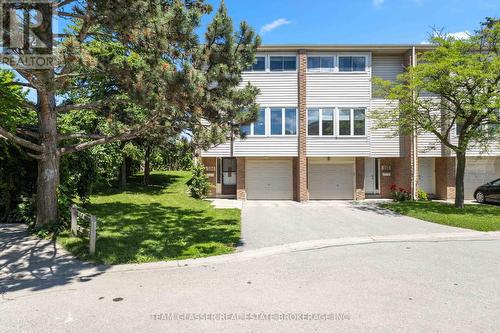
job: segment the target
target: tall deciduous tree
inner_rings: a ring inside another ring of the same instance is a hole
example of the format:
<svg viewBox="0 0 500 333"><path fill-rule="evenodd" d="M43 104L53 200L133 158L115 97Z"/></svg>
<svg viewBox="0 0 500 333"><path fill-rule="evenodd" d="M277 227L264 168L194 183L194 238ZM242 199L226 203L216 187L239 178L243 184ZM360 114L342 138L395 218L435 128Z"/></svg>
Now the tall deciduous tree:
<svg viewBox="0 0 500 333"><path fill-rule="evenodd" d="M50 22L44 21L37 29L38 36L45 40L55 37L58 60L57 67L52 69L14 68L22 79L17 84L35 90L38 102L32 107L38 114L38 130L19 135L0 125L0 135L27 149L38 162L37 209L37 228L58 219L57 200L60 157L102 144L135 138L158 126L169 126L173 132L190 132L205 143L222 141L242 123L252 120L258 110L255 101L258 90L250 86L238 88L242 71L252 63L260 40L246 23L242 23L238 31L233 31L233 24L222 3L209 26L202 42L196 32L202 16L212 10L203 0L56 0L52 5L54 15L70 23L64 32L52 31ZM76 110L99 113L108 119L107 129L96 133L59 133L58 120L61 114ZM12 49L13 54L38 53L36 49ZM44 17L51 16L46 6L38 8ZM8 88L4 84L0 89Z"/></svg>
<svg viewBox="0 0 500 333"><path fill-rule="evenodd" d="M374 112L379 126L384 127L397 125L404 130L412 129L433 133L441 143L455 154L457 160L456 169L456 187L455 206L462 209L464 205L464 179L467 150L474 146L480 146L484 152L494 145L499 145L500 99L500 20L488 18L477 32L466 39L460 40L442 33L432 38L434 49L418 55L418 63L400 76L395 84L378 79L377 84L383 95L392 100L399 101L394 111Z"/></svg>

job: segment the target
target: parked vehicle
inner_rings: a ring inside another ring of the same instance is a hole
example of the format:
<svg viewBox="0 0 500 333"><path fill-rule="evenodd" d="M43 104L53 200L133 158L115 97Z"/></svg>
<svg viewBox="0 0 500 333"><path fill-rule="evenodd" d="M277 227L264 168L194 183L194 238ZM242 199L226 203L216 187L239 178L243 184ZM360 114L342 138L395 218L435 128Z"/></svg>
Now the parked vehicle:
<svg viewBox="0 0 500 333"><path fill-rule="evenodd" d="M475 190L474 195L474 196L479 203L491 202L496 202L500 203L500 179L498 179L493 181L486 184L480 186Z"/></svg>

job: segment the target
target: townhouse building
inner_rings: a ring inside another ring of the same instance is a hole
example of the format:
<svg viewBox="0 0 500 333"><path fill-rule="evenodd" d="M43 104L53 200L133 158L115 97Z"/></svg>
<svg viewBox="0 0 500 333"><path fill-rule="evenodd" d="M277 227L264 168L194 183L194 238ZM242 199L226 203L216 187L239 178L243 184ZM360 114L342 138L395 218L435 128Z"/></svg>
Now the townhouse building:
<svg viewBox="0 0 500 333"><path fill-rule="evenodd" d="M394 102L377 97L374 92L372 78L377 77L394 81L398 75L417 62L417 55L431 48L427 45L268 45L259 48L255 65L243 74L242 85L250 83L261 90L257 98L260 108L257 121L241 129L247 135L245 139L235 139L201 153L208 177L213 184L211 196L233 196L243 200L294 200L298 201L342 199L361 200L371 197L389 198L391 183L413 192L420 188L436 198L452 199L455 192L455 157L431 134L403 135L395 128L379 129L369 114L397 107ZM495 141L488 153L473 148L468 154L465 188L465 197L471 200L475 187L500 177L500 143Z"/></svg>

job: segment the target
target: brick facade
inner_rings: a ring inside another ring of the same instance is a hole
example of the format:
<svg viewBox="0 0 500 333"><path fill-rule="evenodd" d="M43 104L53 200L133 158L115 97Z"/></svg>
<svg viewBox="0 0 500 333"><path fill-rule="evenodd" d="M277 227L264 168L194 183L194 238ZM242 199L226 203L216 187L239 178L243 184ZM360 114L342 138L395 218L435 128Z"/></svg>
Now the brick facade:
<svg viewBox="0 0 500 333"><path fill-rule="evenodd" d="M358 200L364 200L365 198L365 188L364 184L365 176L365 159L362 157L357 157L355 162L356 164L356 180L355 199Z"/></svg>
<svg viewBox="0 0 500 333"><path fill-rule="evenodd" d="M217 163L216 158L210 158L204 157L201 159L205 169L205 171L212 186L209 193L209 197L215 197L216 195L217 168L216 165Z"/></svg>
<svg viewBox="0 0 500 333"><path fill-rule="evenodd" d="M300 202L307 201L309 197L307 187L307 153L306 149L307 131L307 110L306 93L307 59L307 54L305 50L300 50L299 55L298 91L298 110L299 114L298 121L299 126L298 141L298 156L296 160L296 191L295 200Z"/></svg>
<svg viewBox="0 0 500 333"><path fill-rule="evenodd" d="M238 201L239 200L246 200L246 194L245 173L245 158L237 158L237 189L236 193Z"/></svg>
<svg viewBox="0 0 500 333"><path fill-rule="evenodd" d="M441 157L435 159L435 168L436 176L435 174L436 184L436 195L438 198L443 200L452 199L455 197L455 157Z"/></svg>

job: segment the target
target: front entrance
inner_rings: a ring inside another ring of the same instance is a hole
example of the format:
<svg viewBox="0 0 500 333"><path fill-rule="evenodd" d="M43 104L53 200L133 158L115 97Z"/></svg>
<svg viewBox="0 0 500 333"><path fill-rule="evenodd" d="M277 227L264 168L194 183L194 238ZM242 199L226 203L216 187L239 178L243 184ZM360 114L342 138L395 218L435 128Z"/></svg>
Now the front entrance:
<svg viewBox="0 0 500 333"><path fill-rule="evenodd" d="M365 188L366 194L371 195L378 195L380 192L380 160L377 158L365 158Z"/></svg>
<svg viewBox="0 0 500 333"><path fill-rule="evenodd" d="M234 158L222 158L221 164L222 182L222 195L236 195L237 175L237 160Z"/></svg>

